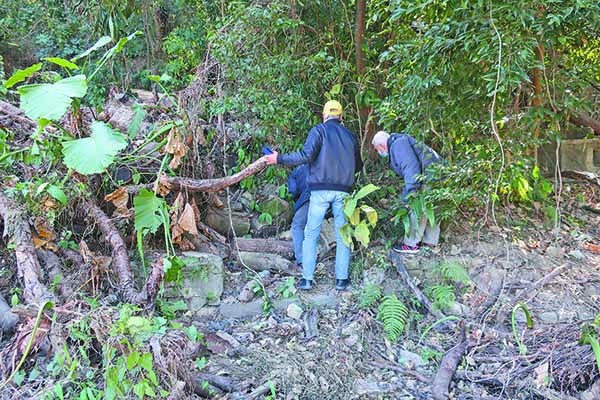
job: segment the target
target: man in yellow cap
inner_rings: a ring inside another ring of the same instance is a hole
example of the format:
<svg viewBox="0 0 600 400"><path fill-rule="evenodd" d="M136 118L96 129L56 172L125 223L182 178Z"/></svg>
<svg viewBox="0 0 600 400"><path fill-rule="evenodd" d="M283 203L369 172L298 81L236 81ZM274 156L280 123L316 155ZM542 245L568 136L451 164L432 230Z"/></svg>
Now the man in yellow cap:
<svg viewBox="0 0 600 400"><path fill-rule="evenodd" d="M359 146L354 134L341 124L342 114L342 105L333 99L324 104L322 116L323 122L313 127L310 131L302 150L287 154L279 154L275 152L264 157L269 164L297 165L308 164L307 185L310 191L310 201L302 248L303 262L303 276L298 285L298 289L309 290L313 288L317 254L317 242L325 215L329 208L332 208L336 233L336 290L346 290L350 283L348 272L349 268L350 250L340 235L340 229L346 222L343 210L345 197L351 192L354 181L354 174L362 168Z"/></svg>

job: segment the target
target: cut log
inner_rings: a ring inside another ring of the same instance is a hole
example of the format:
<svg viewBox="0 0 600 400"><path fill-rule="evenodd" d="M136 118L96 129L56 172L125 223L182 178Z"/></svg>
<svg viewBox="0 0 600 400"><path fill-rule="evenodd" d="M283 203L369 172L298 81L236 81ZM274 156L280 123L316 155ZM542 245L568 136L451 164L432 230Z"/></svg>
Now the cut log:
<svg viewBox="0 0 600 400"><path fill-rule="evenodd" d="M600 121L597 120L584 113L573 113L569 115L569 121L573 124L578 126L591 128L595 134L600 135Z"/></svg>
<svg viewBox="0 0 600 400"><path fill-rule="evenodd" d="M32 242L32 232L28 222L28 217L24 211L11 199L3 193L0 193L0 213L4 220L4 230L3 237L10 237L14 245L15 256L17 261L18 276L23 280L23 294L26 303L35 304L42 304L47 300L55 300L52 294L43 283L41 267Z"/></svg>
<svg viewBox="0 0 600 400"><path fill-rule="evenodd" d="M276 254L287 259L292 260L294 257L293 243L290 241L283 240L239 238L238 236L232 245L233 251L268 253Z"/></svg>
<svg viewBox="0 0 600 400"><path fill-rule="evenodd" d="M285 274L293 274L295 273L292 262L276 254L252 252L239 252L237 257L239 262L243 265L255 271L262 271L271 270L269 271Z"/></svg>
<svg viewBox="0 0 600 400"><path fill-rule="evenodd" d="M568 170L562 172L562 176L571 178L584 180L595 184L600 186L600 175L592 172L586 171L580 171Z"/></svg>
<svg viewBox="0 0 600 400"><path fill-rule="evenodd" d="M427 308L429 312L437 318L440 319L445 317L443 313L433 307L432 303L428 300L419 288L413 283L411 278L399 255L392 251L391 250L388 256L397 270L404 282L410 289L417 298L419 302Z"/></svg>

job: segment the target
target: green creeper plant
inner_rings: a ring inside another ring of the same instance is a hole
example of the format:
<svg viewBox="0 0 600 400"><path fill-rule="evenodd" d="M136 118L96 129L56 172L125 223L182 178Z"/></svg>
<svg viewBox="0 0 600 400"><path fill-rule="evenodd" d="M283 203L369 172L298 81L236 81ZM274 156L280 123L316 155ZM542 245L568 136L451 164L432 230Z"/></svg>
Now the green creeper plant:
<svg viewBox="0 0 600 400"><path fill-rule="evenodd" d="M520 354L525 355L527 351L527 348L525 344L523 344L519 337L517 330L516 315L519 310L522 310L526 318L527 326L529 329L533 328L533 320L530 312L526 305L522 302L518 302L514 307L512 311L512 315L511 319L513 335L518 345Z"/></svg>

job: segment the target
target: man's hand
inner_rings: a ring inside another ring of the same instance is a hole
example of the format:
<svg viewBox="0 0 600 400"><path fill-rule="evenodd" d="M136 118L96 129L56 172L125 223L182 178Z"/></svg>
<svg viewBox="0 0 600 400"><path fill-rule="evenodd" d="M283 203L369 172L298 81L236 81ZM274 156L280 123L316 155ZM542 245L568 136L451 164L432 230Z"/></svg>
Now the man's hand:
<svg viewBox="0 0 600 400"><path fill-rule="evenodd" d="M263 157L267 162L268 166L269 165L277 164L277 157L278 153L275 151L273 151L273 153L263 156Z"/></svg>

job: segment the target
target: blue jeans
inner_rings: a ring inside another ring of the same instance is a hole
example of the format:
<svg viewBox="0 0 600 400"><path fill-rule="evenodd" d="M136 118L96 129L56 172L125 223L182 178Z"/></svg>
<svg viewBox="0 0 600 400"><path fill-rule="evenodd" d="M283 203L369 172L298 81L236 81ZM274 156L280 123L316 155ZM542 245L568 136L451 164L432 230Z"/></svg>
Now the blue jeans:
<svg viewBox="0 0 600 400"><path fill-rule="evenodd" d="M302 250L304 238L304 230L306 225L308 213L309 206L309 202L305 202L295 213L291 225L291 232L294 250L295 259L297 264L303 264L302 254Z"/></svg>
<svg viewBox="0 0 600 400"><path fill-rule="evenodd" d="M344 203L344 199L348 193L338 191L326 190L311 191L307 220L304 232L303 251L303 278L309 280L314 280L314 274L316 266L317 252L317 243L320 233L323 220L326 213L331 205L334 217L334 225L336 233L336 260L335 269L336 279L347 279L348 275L350 256L350 248L344 244L343 240L339 232L341 228L346 222L343 211Z"/></svg>

